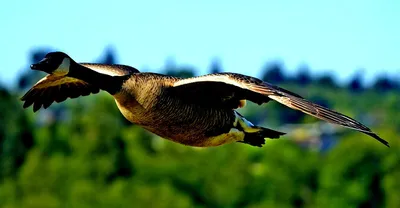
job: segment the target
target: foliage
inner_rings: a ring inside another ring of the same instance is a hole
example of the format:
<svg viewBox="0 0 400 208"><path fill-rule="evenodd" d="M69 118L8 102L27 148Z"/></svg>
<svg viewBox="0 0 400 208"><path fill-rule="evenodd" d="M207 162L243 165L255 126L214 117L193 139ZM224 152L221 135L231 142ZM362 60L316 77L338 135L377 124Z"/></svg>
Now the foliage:
<svg viewBox="0 0 400 208"><path fill-rule="evenodd" d="M277 79L285 87L318 102L325 101L328 106L361 120L390 142L391 148L387 148L361 133L341 129L330 134L330 140L338 140L337 144L323 153L316 145L305 145L304 141L299 139L309 127L300 127L303 131L293 131L281 140L268 140L262 149L237 143L207 149L188 147L159 138L137 126L129 123L122 117L110 96L104 93L67 101L61 104L56 104L34 115L30 109L24 111L18 99L23 91L17 92L0 88L0 107L7 110L0 111L0 175L0 207L180 207L400 207L400 181L400 144L398 136L400 131L399 93L392 90L382 95L380 90L366 89L358 93L356 98L345 88L321 88L309 80L309 75L303 75L301 89L295 83L284 81L283 74L275 68ZM264 125L280 126L286 123L316 123L310 116L300 116L288 109L271 103L264 106L250 104L243 112L251 120ZM104 61L112 61L116 58L109 52ZM193 71L185 70L182 76L194 75ZM306 132L306 141L316 136Z"/></svg>

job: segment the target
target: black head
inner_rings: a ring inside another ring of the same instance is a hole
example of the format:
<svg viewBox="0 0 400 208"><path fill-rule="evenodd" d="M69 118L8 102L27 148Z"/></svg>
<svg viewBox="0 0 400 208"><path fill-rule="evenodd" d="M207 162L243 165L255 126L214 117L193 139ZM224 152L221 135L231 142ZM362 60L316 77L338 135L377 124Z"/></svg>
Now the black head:
<svg viewBox="0 0 400 208"><path fill-rule="evenodd" d="M68 73L72 59L66 54L62 52L50 52L39 62L30 66L30 69L43 71L50 74L57 74L64 75Z"/></svg>

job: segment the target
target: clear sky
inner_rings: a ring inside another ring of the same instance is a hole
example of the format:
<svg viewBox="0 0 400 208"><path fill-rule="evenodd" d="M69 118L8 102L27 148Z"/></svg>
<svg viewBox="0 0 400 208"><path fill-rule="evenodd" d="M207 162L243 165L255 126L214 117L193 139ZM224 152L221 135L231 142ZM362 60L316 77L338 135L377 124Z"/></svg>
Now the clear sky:
<svg viewBox="0 0 400 208"><path fill-rule="evenodd" d="M168 57L173 57L178 64L189 64L199 69L198 74L206 73L213 57L220 58L224 71L237 72L255 76L259 75L260 70L267 61L281 59L290 73L303 63L308 64L314 73L329 70L343 80L360 68L364 68L368 79L383 71L396 75L400 74L400 0L339 0L327 1L317 0L243 1L225 0L181 1L177 0L165 1L125 1L75 0L61 1L39 0L15 0L0 2L0 47L0 82L11 83L22 69L29 64L28 54L33 48L48 47L66 52L78 62L88 62L96 60L108 45L114 46L120 63L131 65L139 69L149 69L156 70L162 68Z"/></svg>

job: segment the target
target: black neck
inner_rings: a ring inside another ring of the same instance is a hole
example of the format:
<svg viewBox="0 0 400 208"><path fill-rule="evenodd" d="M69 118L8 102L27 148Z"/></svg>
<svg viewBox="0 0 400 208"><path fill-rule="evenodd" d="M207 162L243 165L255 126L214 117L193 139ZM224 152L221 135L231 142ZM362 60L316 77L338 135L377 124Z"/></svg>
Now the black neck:
<svg viewBox="0 0 400 208"><path fill-rule="evenodd" d="M127 76L113 76L97 72L81 65L76 63L71 63L70 69L68 75L68 76L76 78L86 82L108 92L113 95L120 91L121 88L123 83L127 78Z"/></svg>

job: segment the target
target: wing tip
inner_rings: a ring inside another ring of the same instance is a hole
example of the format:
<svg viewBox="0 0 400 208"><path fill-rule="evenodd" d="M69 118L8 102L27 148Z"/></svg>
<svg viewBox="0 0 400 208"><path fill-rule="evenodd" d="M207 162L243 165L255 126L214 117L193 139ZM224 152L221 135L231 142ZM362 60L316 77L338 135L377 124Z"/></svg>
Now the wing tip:
<svg viewBox="0 0 400 208"><path fill-rule="evenodd" d="M372 132L369 128L365 126L361 123L343 114L311 102L302 98L293 97L288 95L289 101L284 98L278 96L270 95L269 97L281 103L290 107L294 107L294 108L313 116L331 123L339 125L348 128L353 129L368 135L379 141L381 143L389 148L390 148L389 142L383 139L376 134Z"/></svg>
<svg viewBox="0 0 400 208"><path fill-rule="evenodd" d="M34 104L33 111L35 114L39 109L40 111L41 105L39 106L35 106Z"/></svg>
<svg viewBox="0 0 400 208"><path fill-rule="evenodd" d="M372 137L377 140L381 143L389 148L390 148L389 142L388 142L380 137L376 134L372 132L365 132L366 134Z"/></svg>
<svg viewBox="0 0 400 208"><path fill-rule="evenodd" d="M26 101L27 98L30 93L31 93L32 89L28 91L22 96L20 98L21 101Z"/></svg>

